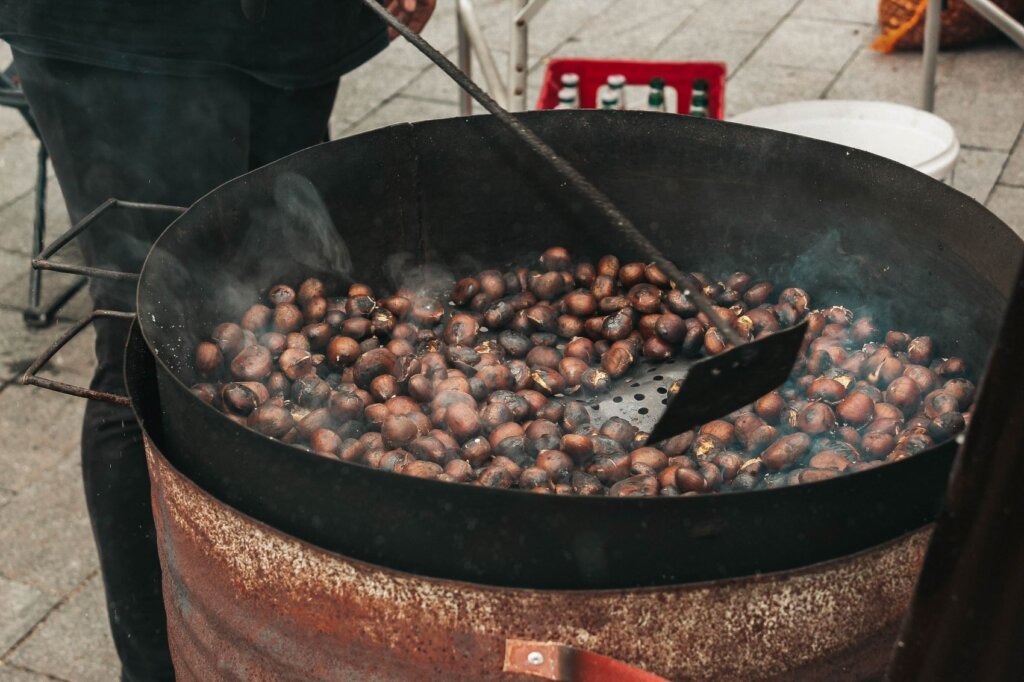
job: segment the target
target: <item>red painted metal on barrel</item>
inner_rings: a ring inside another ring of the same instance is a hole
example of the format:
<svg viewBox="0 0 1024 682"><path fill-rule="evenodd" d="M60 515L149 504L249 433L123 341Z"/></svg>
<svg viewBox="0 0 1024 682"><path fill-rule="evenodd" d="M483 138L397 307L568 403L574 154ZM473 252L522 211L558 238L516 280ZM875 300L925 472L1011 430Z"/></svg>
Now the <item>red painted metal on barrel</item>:
<svg viewBox="0 0 1024 682"><path fill-rule="evenodd" d="M146 438L154 514L158 531L171 649L179 680L209 682L233 680L448 680L523 679L502 669L508 639L554 642L601 654L669 679L708 678L745 680L784 677L851 679L883 671L894 630L909 600L931 530L923 529L866 552L800 570L707 583L630 590L544 591L501 588L419 577L351 560L289 537L217 501L175 470Z"/></svg>
<svg viewBox="0 0 1024 682"><path fill-rule="evenodd" d="M511 673L520 673L558 682L668 682L664 678L609 657L557 643L507 640L503 671Z"/></svg>

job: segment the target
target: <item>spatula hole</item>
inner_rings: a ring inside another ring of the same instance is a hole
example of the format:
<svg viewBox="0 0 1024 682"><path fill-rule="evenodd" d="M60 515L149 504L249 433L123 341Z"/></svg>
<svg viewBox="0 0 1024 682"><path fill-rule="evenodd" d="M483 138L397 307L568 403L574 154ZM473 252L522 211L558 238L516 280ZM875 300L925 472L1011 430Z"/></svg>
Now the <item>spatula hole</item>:
<svg viewBox="0 0 1024 682"><path fill-rule="evenodd" d="M659 381L663 380L665 378L661 375L655 375L657 376L653 377L654 380Z"/></svg>
<svg viewBox="0 0 1024 682"><path fill-rule="evenodd" d="M638 413L641 415L645 415L649 412L648 408L644 407L642 407L638 409Z"/></svg>
<svg viewBox="0 0 1024 682"><path fill-rule="evenodd" d="M645 399L645 395L641 393L638 393L633 396L635 400L640 401L644 400Z"/></svg>
<svg viewBox="0 0 1024 682"><path fill-rule="evenodd" d="M638 387L641 385L637 382L635 382L631 384L630 387Z"/></svg>
<svg viewBox="0 0 1024 682"><path fill-rule="evenodd" d="M661 400L661 404L666 405L667 405L668 401L667 398L665 398Z"/></svg>
<svg viewBox="0 0 1024 682"><path fill-rule="evenodd" d="M661 394L665 394L667 393L667 389L664 387L658 387L657 390L657 392Z"/></svg>
<svg viewBox="0 0 1024 682"><path fill-rule="evenodd" d="M611 400L616 403L621 403L623 400L624 399L620 396L616 396Z"/></svg>

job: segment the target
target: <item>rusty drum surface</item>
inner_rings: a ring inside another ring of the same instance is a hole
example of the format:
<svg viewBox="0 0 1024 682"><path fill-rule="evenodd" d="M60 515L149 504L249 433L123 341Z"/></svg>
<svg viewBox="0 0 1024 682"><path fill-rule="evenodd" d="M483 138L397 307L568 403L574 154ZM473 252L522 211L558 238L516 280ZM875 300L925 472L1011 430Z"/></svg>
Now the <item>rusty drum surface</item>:
<svg viewBox="0 0 1024 682"><path fill-rule="evenodd" d="M507 638L560 642L616 658L671 679L711 678L744 680L780 677L855 679L876 676L883 670L898 622L907 607L931 529L922 529L862 553L799 570L715 582L630 590L544 591L498 588L422 577L384 569L327 552L283 534L219 502L174 469L147 436L146 445L161 560L171 648L178 680L207 682L234 680L455 680L518 679L501 672Z"/></svg>

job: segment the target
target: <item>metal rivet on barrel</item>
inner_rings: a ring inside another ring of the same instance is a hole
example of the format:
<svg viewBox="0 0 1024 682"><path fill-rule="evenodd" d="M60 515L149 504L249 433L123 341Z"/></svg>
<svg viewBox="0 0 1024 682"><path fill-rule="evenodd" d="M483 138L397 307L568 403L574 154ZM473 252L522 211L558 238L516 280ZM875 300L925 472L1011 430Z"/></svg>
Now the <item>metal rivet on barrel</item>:
<svg viewBox="0 0 1024 682"><path fill-rule="evenodd" d="M542 653L538 651L533 651L528 654L527 659L528 662L533 665L540 665L544 663L544 657Z"/></svg>

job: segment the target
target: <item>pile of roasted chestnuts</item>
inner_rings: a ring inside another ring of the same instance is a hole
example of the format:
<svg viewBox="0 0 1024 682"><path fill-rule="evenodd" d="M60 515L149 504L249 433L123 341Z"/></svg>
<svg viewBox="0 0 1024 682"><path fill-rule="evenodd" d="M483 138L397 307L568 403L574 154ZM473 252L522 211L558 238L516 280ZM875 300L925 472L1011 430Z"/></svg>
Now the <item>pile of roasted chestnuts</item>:
<svg viewBox="0 0 1024 682"><path fill-rule="evenodd" d="M877 329L872 319L840 306L814 308L806 291L795 287L780 289L741 271L720 280L692 272L721 315L743 338L754 339L807 319L809 326L802 352L788 383L743 409L661 443L648 444L648 435L621 418L596 423L588 403L647 364L717 354L729 347L721 332L653 265L604 256L595 263L574 262L566 248L551 247L530 267L483 271L463 278L385 295L359 283L339 297L314 278L294 287L277 283L236 322L220 323L195 350L195 369L202 380L192 392L237 423L319 455L417 477L543 493L616 496L697 494L752 489L817 481L908 457L954 436L968 425L975 389L962 358L941 356L933 338Z"/></svg>

